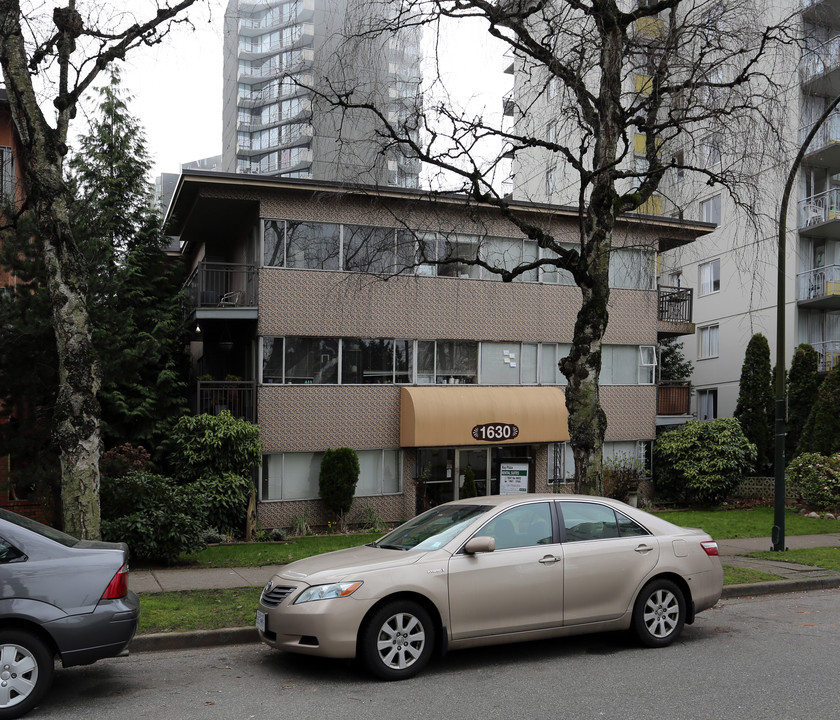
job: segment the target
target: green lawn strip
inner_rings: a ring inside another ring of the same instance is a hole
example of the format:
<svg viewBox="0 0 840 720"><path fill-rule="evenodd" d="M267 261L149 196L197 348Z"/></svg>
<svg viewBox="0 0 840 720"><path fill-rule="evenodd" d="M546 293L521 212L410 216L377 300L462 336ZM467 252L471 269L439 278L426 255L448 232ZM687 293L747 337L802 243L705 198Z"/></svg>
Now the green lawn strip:
<svg viewBox="0 0 840 720"><path fill-rule="evenodd" d="M825 547L801 549L795 549L782 552L759 552L750 554L749 557L794 563L824 568L831 570L840 571L840 547Z"/></svg>
<svg viewBox="0 0 840 720"><path fill-rule="evenodd" d="M767 507L758 507L750 509L723 509L703 511L690 510L654 512L655 515L680 526L701 528L714 538L719 539L762 537L770 537L774 521L774 509ZM790 536L797 535L835 533L840 532L840 521L807 518L789 509L785 516L785 533Z"/></svg>
<svg viewBox="0 0 840 720"><path fill-rule="evenodd" d="M203 590L154 593L143 593L139 594L141 609L139 634L209 630L254 625L256 610L262 587L247 587L245 588Z"/></svg>
<svg viewBox="0 0 840 720"><path fill-rule="evenodd" d="M724 585L736 585L740 584L764 582L783 579L782 577L760 571L740 567L723 565L724 575Z"/></svg>
<svg viewBox="0 0 840 720"><path fill-rule="evenodd" d="M183 556L178 564L209 568L252 567L290 563L296 560L331 551L367 544L379 538L381 534L365 534L306 536L277 543L235 543L210 546L197 553Z"/></svg>

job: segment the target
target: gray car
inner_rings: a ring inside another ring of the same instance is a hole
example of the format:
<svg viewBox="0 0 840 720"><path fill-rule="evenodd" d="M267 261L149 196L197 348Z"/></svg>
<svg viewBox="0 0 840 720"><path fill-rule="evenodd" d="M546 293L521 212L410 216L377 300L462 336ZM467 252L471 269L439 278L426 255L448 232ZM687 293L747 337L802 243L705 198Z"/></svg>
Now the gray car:
<svg viewBox="0 0 840 720"><path fill-rule="evenodd" d="M40 702L52 682L55 656L60 657L63 667L88 664L100 659L124 654L136 630L139 619L139 599L128 588L128 547L122 543L82 541L37 522L0 508L0 720L21 716Z"/></svg>

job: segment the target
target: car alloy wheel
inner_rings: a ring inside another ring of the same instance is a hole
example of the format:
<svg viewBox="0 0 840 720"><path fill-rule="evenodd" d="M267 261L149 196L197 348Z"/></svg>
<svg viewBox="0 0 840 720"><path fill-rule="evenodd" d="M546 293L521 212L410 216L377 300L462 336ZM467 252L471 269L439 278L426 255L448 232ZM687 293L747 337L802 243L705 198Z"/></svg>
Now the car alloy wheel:
<svg viewBox="0 0 840 720"><path fill-rule="evenodd" d="M397 601L384 606L372 615L364 627L361 638L361 656L369 670L378 677L389 680L404 679L415 675L427 664L434 644L434 632L431 618L424 608L415 602L407 601Z"/></svg>
<svg viewBox="0 0 840 720"><path fill-rule="evenodd" d="M51 684L54 672L54 663L52 655L40 639L26 631L0 631L0 720L19 717L37 705Z"/></svg>
<svg viewBox="0 0 840 720"><path fill-rule="evenodd" d="M685 620L685 602L683 594L677 585L666 579L655 580L644 587L636 600L633 617L633 630L642 643L650 647L665 647L674 641L681 633Z"/></svg>

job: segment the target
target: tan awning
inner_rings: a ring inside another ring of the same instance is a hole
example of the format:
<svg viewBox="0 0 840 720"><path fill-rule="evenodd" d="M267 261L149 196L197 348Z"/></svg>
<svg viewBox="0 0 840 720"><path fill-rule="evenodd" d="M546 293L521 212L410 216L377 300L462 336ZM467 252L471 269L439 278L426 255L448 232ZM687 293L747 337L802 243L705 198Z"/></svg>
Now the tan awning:
<svg viewBox="0 0 840 720"><path fill-rule="evenodd" d="M498 387L452 386L401 387L401 447L440 447L473 445L561 442L569 440L568 418L563 391L556 387ZM494 424L492 431L475 431L479 437L490 435L492 439L480 440L473 435L474 428ZM516 436L500 440L500 428L504 434L511 434L503 426L516 426Z"/></svg>

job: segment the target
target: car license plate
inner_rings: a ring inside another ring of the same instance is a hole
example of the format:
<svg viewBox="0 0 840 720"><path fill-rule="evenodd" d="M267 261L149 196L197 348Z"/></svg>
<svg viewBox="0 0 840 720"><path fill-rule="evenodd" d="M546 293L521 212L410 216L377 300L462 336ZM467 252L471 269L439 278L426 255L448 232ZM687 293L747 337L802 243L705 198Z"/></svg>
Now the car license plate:
<svg viewBox="0 0 840 720"><path fill-rule="evenodd" d="M259 610L257 610L256 617L256 626L259 631L265 633L266 629L266 612Z"/></svg>

